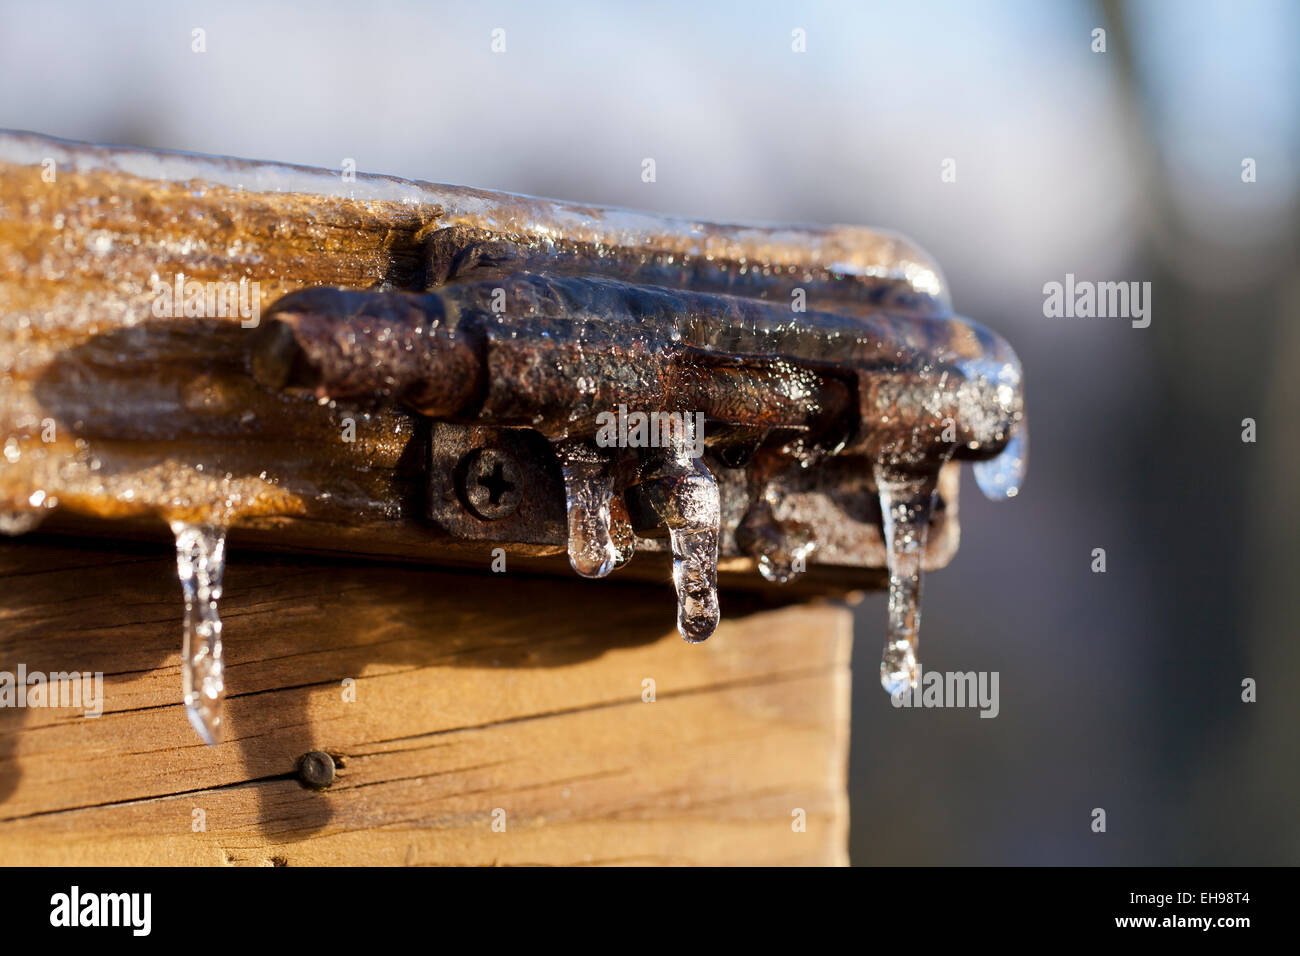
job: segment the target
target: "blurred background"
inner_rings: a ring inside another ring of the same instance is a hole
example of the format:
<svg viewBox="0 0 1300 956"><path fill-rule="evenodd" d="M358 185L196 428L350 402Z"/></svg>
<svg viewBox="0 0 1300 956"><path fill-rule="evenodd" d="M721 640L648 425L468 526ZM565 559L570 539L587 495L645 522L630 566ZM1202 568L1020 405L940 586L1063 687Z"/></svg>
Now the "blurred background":
<svg viewBox="0 0 1300 956"><path fill-rule="evenodd" d="M1132 2L538 3L24 3L0 2L0 126L78 139L337 167L349 156L364 171L722 220L841 222L893 228L915 239L943 264L957 310L1003 333L1023 358L1033 435L1029 480L1018 499L993 505L964 478L962 548L951 567L927 578L921 658L928 671L1000 671L1000 715L989 721L973 710L895 710L877 682L885 597L873 594L857 610L851 767L852 859L857 864L1300 864L1297 601L1300 464L1295 416L1300 406L1300 5L1280 0ZM1043 283L1077 279L1152 282L1152 325L1136 330L1125 320L1044 318ZM640 181L642 158L656 159L657 182ZM206 30L206 54L191 53L192 29ZM1258 702L1242 703L1243 679L1257 681ZM1097 547L1107 550L1107 573L1089 570ZM1107 833L1090 830L1096 807L1107 810ZM506 53L491 53L491 32L505 29ZM1257 421L1258 442L1240 440L1246 417ZM792 50L793 30L805 30L806 53ZM1106 52L1093 52L1095 29L1106 30ZM957 181L940 179L951 158ZM1242 182L1248 157L1257 181Z"/></svg>

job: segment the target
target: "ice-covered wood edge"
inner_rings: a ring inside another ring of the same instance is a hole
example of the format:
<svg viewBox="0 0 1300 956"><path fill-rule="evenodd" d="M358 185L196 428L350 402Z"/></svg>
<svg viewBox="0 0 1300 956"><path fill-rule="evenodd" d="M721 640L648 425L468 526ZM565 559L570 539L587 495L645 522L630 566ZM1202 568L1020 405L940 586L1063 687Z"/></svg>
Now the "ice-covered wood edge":
<svg viewBox="0 0 1300 956"><path fill-rule="evenodd" d="M424 218L442 225L463 224L506 235L563 236L576 241L629 249L650 249L782 265L829 267L846 274L904 279L920 291L946 299L946 285L937 264L917 246L895 233L858 226L727 224L649 214L625 209L535 198L520 195L363 173L346 182L339 171L280 163L73 142L32 133L0 130L0 164L39 170L51 159L58 169L85 175L112 173L163 183L203 182L239 192L284 195L294 194L367 203L390 203L413 207Z"/></svg>
<svg viewBox="0 0 1300 956"><path fill-rule="evenodd" d="M920 250L898 236L858 227L729 226L363 174L347 182L337 172L280 164L71 143L25 133L0 133L0 443L0 510L27 510L35 494L42 515L58 502L47 529L161 535L164 520L231 522L237 544L379 556L484 564L485 548L433 538L418 514L419 422L401 409L358 415L351 410L315 407L258 389L244 373L240 319L155 318L154 286L179 274L198 281L255 281L260 309L292 290L318 284L357 288L400 280L420 268L423 238L433 229L460 223L504 235L557 236L615 247L664 250L801 266L831 266L850 275L899 277L928 292L945 295L939 270ZM880 575L815 566L790 592L880 584ZM546 571L565 568L557 548L517 545L511 554ZM927 564L940 567L957 547L954 533L932 538ZM723 582L753 581L748 561L723 565ZM648 556L624 573L663 576L662 561ZM355 442L339 441L348 419L355 423Z"/></svg>

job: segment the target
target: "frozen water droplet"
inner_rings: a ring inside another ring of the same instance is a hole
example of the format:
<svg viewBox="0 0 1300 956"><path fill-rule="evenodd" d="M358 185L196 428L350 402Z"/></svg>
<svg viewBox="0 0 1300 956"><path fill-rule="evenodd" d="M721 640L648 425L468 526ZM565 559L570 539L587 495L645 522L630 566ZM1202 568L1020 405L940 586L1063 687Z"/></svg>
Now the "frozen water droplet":
<svg viewBox="0 0 1300 956"><path fill-rule="evenodd" d="M657 484L661 493L659 506L660 516L668 530L673 560L673 580L678 600L678 630L686 641L696 644L705 640L716 630L720 616L716 583L720 519L720 498L717 483L703 462L692 455L690 442L675 440L649 479Z"/></svg>
<svg viewBox="0 0 1300 956"><path fill-rule="evenodd" d="M937 477L902 475L878 465L876 472L884 530L889 578L887 637L881 662L881 684L889 694L897 695L916 687L920 672L917 650L920 610L921 566Z"/></svg>
<svg viewBox="0 0 1300 956"><path fill-rule="evenodd" d="M42 510L22 510L0 510L0 534L15 536L27 533L37 527L46 515Z"/></svg>
<svg viewBox="0 0 1300 956"><path fill-rule="evenodd" d="M769 582L785 584L806 570L807 559L815 548L815 542L807 541L797 544L790 544L787 538L786 543L781 549L761 554L757 563L761 575Z"/></svg>
<svg viewBox="0 0 1300 956"><path fill-rule="evenodd" d="M976 462L973 467L976 482L985 496L991 500L999 501L1016 496L1022 487L1027 467L1028 443L1028 422L1022 420L1016 428L1002 452L991 460Z"/></svg>
<svg viewBox="0 0 1300 956"><path fill-rule="evenodd" d="M184 631L182 655L183 694L187 715L198 734L209 745L220 742L223 730L221 709L225 691L222 646L222 625L218 610L224 567L225 528L221 526L199 525L174 520L171 525L176 541L177 568L184 598Z"/></svg>
<svg viewBox="0 0 1300 956"><path fill-rule="evenodd" d="M801 522L783 521L777 518L770 498L766 495L755 501L736 530L737 545L747 554L755 560L760 574L767 580L774 583L787 583L806 569L807 560L816 547L809 527Z"/></svg>
<svg viewBox="0 0 1300 956"><path fill-rule="evenodd" d="M564 442L555 449L560 459L565 486L568 533L568 553L570 562L575 571L584 577L597 578L607 575L618 564L619 552L611 532L611 502L613 491L613 462L611 456L583 442Z"/></svg>

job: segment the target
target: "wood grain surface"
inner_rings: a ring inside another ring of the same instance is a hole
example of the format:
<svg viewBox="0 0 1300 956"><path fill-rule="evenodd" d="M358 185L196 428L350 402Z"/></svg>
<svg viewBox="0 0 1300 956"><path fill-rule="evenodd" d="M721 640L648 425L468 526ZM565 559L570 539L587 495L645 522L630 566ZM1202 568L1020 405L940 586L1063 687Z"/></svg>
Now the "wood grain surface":
<svg viewBox="0 0 1300 956"><path fill-rule="evenodd" d="M724 622L709 643L689 647L677 637L664 586L473 573L258 554L233 543L222 604L228 671L227 741L212 749L199 743L180 706L180 593L167 547L29 536L0 543L0 671L103 672L103 715L92 719L70 708L0 708L0 860L8 864L143 865L461 864L841 864L846 862L851 615L833 603L761 610L724 594ZM340 769L328 790L307 790L294 773L299 756L315 749L335 755Z"/></svg>

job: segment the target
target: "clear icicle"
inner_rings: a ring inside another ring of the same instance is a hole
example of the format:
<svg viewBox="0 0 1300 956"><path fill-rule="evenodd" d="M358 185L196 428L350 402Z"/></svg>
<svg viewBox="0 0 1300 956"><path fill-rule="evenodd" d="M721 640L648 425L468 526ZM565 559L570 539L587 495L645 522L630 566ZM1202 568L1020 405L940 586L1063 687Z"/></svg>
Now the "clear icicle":
<svg viewBox="0 0 1300 956"><path fill-rule="evenodd" d="M716 629L720 618L716 582L718 543L718 533L716 525L711 528L670 527L669 532L673 556L673 579L678 598L678 630L689 643L699 643L711 636Z"/></svg>
<svg viewBox="0 0 1300 956"><path fill-rule="evenodd" d="M601 578L627 560L626 549L617 548L611 529L611 503L613 492L613 459L607 454L582 442L568 442L557 447L565 485L568 532L568 554L571 565L578 574L590 578Z"/></svg>
<svg viewBox="0 0 1300 956"><path fill-rule="evenodd" d="M221 633L222 625L218 611L224 567L225 527L193 524L177 521L170 524L176 540L177 568L184 598L184 631L182 655L183 694L187 714L193 726L205 743L212 745L220 741L223 730L221 709L225 691Z"/></svg>
<svg viewBox="0 0 1300 956"><path fill-rule="evenodd" d="M1017 496L1023 484L1027 467L1028 447L1028 423L1022 419L1001 453L989 461L976 462L973 467L976 482L985 496L995 502Z"/></svg>
<svg viewBox="0 0 1300 956"><path fill-rule="evenodd" d="M686 641L700 644L716 631L720 616L717 589L717 568L720 520L720 499L717 483L703 462L690 453L690 442L675 442L658 468L655 479L665 491L660 514L668 530L673 559L673 579L678 601L678 630Z"/></svg>
<svg viewBox="0 0 1300 956"><path fill-rule="evenodd" d="M936 480L933 476L904 476L877 465L876 472L884 529L889 578L887 637L881 664L881 684L892 695L898 695L916 687L920 676L917 646L920 612L921 566Z"/></svg>

